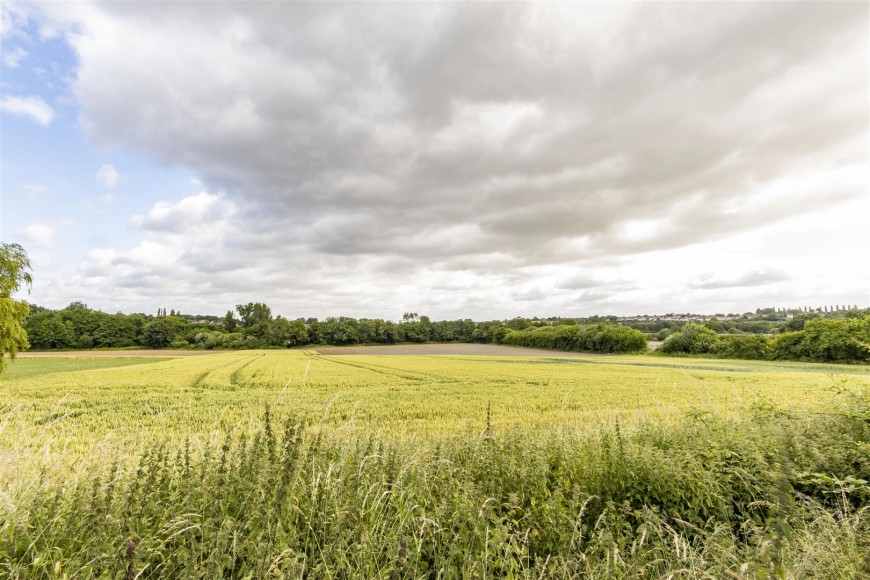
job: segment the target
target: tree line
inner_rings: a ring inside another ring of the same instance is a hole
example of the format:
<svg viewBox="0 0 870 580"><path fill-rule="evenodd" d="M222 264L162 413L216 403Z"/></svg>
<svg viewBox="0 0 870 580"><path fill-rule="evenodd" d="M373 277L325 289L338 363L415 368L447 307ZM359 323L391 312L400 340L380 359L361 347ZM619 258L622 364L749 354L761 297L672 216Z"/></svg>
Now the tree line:
<svg viewBox="0 0 870 580"><path fill-rule="evenodd" d="M540 320L519 318L478 322L468 319L436 321L416 313L405 313L400 322L378 319L359 319L344 317L288 319L282 316L273 316L271 309L264 303L241 304L221 317L183 315L160 308L156 316L141 314L110 314L95 310L80 302L75 302L60 311L32 305L24 326L32 349L148 348L243 349L316 345L390 344L440 342L502 344L555 350L624 353L645 351L649 334L599 317L598 322L582 323L575 319ZM818 313L802 313L780 323L773 334L723 334L715 321L681 324L669 330L659 352L663 354L707 355L725 358L838 362L870 362L870 310L852 309L833 319Z"/></svg>
<svg viewBox="0 0 870 580"><path fill-rule="evenodd" d="M666 338L659 349L664 354L677 354L710 355L715 357L757 360L785 360L841 363L870 362L870 314L863 310L853 310L843 318L808 317L803 319L794 318L778 335L719 335L706 324L690 323L686 325Z"/></svg>
<svg viewBox="0 0 870 580"><path fill-rule="evenodd" d="M264 303L241 304L221 318L173 314L159 308L157 316L142 314L110 314L95 310L80 302L75 302L59 311L33 305L24 325L32 348L39 350L143 347L152 348L236 349L274 347L293 347L314 344L336 345L447 342L470 343L498 343L566 350L590 350L598 352L631 352L644 349L646 342L643 333L607 322L580 326L575 324L553 326L546 322L519 318L505 321L498 320L478 322L468 319L435 321L415 313L405 313L400 322L378 319L359 319L344 317L288 319L282 316L273 316L271 309ZM565 329L583 330L578 339L566 343L557 338Z"/></svg>

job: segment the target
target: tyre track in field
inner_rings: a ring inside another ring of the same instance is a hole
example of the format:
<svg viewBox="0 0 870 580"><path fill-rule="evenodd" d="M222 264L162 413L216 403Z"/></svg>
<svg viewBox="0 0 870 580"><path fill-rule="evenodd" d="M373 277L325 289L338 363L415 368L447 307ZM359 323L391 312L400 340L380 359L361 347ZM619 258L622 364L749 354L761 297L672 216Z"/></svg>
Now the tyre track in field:
<svg viewBox="0 0 870 580"><path fill-rule="evenodd" d="M200 386L210 374L216 371L238 363L241 361L237 359L224 364L207 370L197 376L190 386L190 388L196 388ZM242 366L242 368L246 366L262 355L253 355L240 360L246 361ZM233 375L237 372L236 370Z"/></svg>
<svg viewBox="0 0 870 580"><path fill-rule="evenodd" d="M233 372L230 376L230 385L238 385L240 376L242 371L248 366L257 360L265 356L265 353L259 355L255 355L252 359L247 361L239 367L233 371Z"/></svg>
<svg viewBox="0 0 870 580"><path fill-rule="evenodd" d="M420 373L396 369L392 367L385 366L368 363L352 362L324 355L320 355L315 358L336 364L358 368L387 376L397 377L417 382L422 382L435 378L444 381L453 383L458 382L456 379L432 373Z"/></svg>

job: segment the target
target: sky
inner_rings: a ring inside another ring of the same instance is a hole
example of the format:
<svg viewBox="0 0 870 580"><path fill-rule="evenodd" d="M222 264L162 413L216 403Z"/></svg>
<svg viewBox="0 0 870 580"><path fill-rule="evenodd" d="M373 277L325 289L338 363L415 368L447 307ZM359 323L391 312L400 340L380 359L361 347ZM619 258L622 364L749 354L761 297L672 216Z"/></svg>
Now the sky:
<svg viewBox="0 0 870 580"><path fill-rule="evenodd" d="M155 313L163 307L188 313L220 314L240 303L262 301L287 318L339 316L397 319L410 310L434 319L745 312L761 307L870 306L870 4L863 2L420 3L4 2L0 32L0 240L23 244L34 264L29 302L57 309L78 300L100 310Z"/></svg>

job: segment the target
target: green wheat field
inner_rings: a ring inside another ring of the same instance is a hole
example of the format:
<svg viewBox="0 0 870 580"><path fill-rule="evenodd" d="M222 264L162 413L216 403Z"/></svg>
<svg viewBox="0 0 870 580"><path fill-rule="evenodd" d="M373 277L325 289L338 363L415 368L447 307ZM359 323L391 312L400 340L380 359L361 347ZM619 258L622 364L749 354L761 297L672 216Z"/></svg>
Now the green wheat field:
<svg viewBox="0 0 870 580"><path fill-rule="evenodd" d="M664 358L649 356L530 357L330 355L298 350L263 350L181 357L19 358L0 380L0 577L21 578L853 578L870 576L870 367Z"/></svg>

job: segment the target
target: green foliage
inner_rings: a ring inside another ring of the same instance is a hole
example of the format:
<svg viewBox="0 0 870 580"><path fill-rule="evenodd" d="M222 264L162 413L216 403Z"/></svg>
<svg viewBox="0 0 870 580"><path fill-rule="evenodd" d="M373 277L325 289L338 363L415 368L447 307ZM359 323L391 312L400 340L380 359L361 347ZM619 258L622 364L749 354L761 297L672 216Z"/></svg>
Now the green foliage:
<svg viewBox="0 0 870 580"><path fill-rule="evenodd" d="M581 325L577 338L577 350L604 353L632 353L645 351L647 347L647 340L645 334L637 330L609 323L600 323L592 325Z"/></svg>
<svg viewBox="0 0 870 580"><path fill-rule="evenodd" d="M239 314L241 322L241 326L246 329L251 329L266 324L272 320L272 315L269 307L262 303L249 303L246 305L237 305L236 309Z"/></svg>
<svg viewBox="0 0 870 580"><path fill-rule="evenodd" d="M865 362L870 360L870 314L862 319L842 319L836 320L816 319L807 321L805 325L803 342L810 359L831 362Z"/></svg>
<svg viewBox="0 0 870 580"><path fill-rule="evenodd" d="M702 324L692 323L688 323L682 327L680 331L671 335L664 341L659 350L663 353L668 354L678 353L691 354L708 354L713 352L716 348L719 339L715 331Z"/></svg>
<svg viewBox="0 0 870 580"><path fill-rule="evenodd" d="M304 321L298 319L289 322L287 326L286 346L299 346L309 344L309 334L304 322Z"/></svg>
<svg viewBox="0 0 870 580"><path fill-rule="evenodd" d="M819 315L814 313L800 313L795 315L790 319L785 321L779 328L779 332L790 332L803 330L807 321L815 319L819 317Z"/></svg>
<svg viewBox="0 0 870 580"><path fill-rule="evenodd" d="M28 318L25 328L32 348L41 349L62 349L77 346L73 327L71 323L63 319L61 315L55 312L45 311L31 314Z"/></svg>
<svg viewBox="0 0 870 580"><path fill-rule="evenodd" d="M432 324L430 320L427 316L419 316L415 313L406 313L403 317L403 322L399 324L399 330L402 334L406 342L423 343L430 341L432 334Z"/></svg>
<svg viewBox="0 0 870 580"><path fill-rule="evenodd" d="M765 336L759 335L731 335L720 337L715 346L714 353L716 357L753 360L768 360L772 358L773 354L771 340Z"/></svg>
<svg viewBox="0 0 870 580"><path fill-rule="evenodd" d="M143 341L145 345L156 349L169 347L175 337L178 330L178 325L169 317L164 316L153 320L144 326L143 333Z"/></svg>
<svg viewBox="0 0 870 580"><path fill-rule="evenodd" d="M25 286L29 288L32 283L30 271L31 267L30 260L23 248L17 244L0 243L0 373L5 368L7 355L13 360L18 351L28 348L29 344L24 326L29 312L29 305L22 300L16 300L11 296Z"/></svg>
<svg viewBox="0 0 870 580"><path fill-rule="evenodd" d="M606 353L625 353L640 352L646 349L647 345L646 335L638 330L609 323L599 323L588 325L561 325L536 327L518 331L509 331L504 335L502 342L509 345L568 351L578 351Z"/></svg>
<svg viewBox="0 0 870 580"><path fill-rule="evenodd" d="M474 341L473 337L477 324L473 321L469 319L461 319L463 320L443 321L437 321L432 323L432 341L437 342L456 342L469 343Z"/></svg>
<svg viewBox="0 0 870 580"><path fill-rule="evenodd" d="M334 345L344 345L359 343L358 322L354 319L343 317L336 318L331 317L320 323L318 330L318 334L322 342Z"/></svg>
<svg viewBox="0 0 870 580"><path fill-rule="evenodd" d="M506 321L505 325L512 330L525 330L533 325L526 319L519 317Z"/></svg>
<svg viewBox="0 0 870 580"><path fill-rule="evenodd" d="M809 356L804 343L804 331L793 331L779 334L774 337L771 342L771 358L778 360L807 360Z"/></svg>
<svg viewBox="0 0 870 580"><path fill-rule="evenodd" d="M504 324L499 321L491 321L479 323L472 333L472 341L480 343L492 343L502 339L505 335L503 330Z"/></svg>
<svg viewBox="0 0 870 580"><path fill-rule="evenodd" d="M811 318L806 321L802 331L788 332L775 336L772 342L772 358L783 360L807 360L823 362L870 362L870 315L866 315L861 318L849 317L838 319Z"/></svg>
<svg viewBox="0 0 870 580"><path fill-rule="evenodd" d="M870 442L867 424L824 415L802 418L757 414L737 422L711 417L665 430L651 423L625 433L618 422L585 434L517 431L489 432L485 438L445 436L430 445L371 437L311 432L309 422L293 416L276 425L269 408L254 433L228 431L206 443L160 441L140 447L130 466L119 456L77 479L55 481L40 479L30 494L17 500L18 509L0 525L0 568L8 577L219 578L315 577L355 578L486 577L500 578L745 577L861 577L870 537L870 525L864 515L870 492L867 482L868 459L858 452Z"/></svg>
<svg viewBox="0 0 870 580"><path fill-rule="evenodd" d="M238 325L238 321L236 320L232 311L227 311L223 319L223 325L226 331L231 333L235 331L235 330Z"/></svg>
<svg viewBox="0 0 870 580"><path fill-rule="evenodd" d="M99 324L93 333L94 345L101 348L121 348L137 345L137 329L134 318L121 314L114 315L104 315L100 317ZM141 330L144 334L144 326Z"/></svg>
<svg viewBox="0 0 870 580"><path fill-rule="evenodd" d="M804 328L798 331L780 333L771 338L759 335L748 335L732 321L709 320L703 324L686 322L678 332L676 323L664 321L628 323L647 329L648 335L628 326L613 323L614 317L590 317L587 324L576 324L574 320L562 318L475 322L471 320L433 321L416 313L405 313L400 323L377 319L329 318L321 322L314 318L289 321L281 316L273 318L268 306L261 303L238 305L239 321L230 310L224 317L196 317L166 316L164 308L159 309L160 316L109 314L93 310L79 301L56 313L36 306L24 324L34 347L39 349L148 347L159 348L247 349L269 347L293 347L314 344L344 345L443 342L472 342L501 344L557 350L609 353L644 352L647 339L665 340L659 352L663 354L688 354L713 355L726 358L815 361L822 362L865 362L870 360L870 311L855 309L832 310L823 319L821 313L795 314L789 320L783 312L767 309L757 316L774 317L777 321L753 320L740 323L761 325L748 330L759 332L779 328ZM727 335L717 335L715 329L726 331Z"/></svg>

